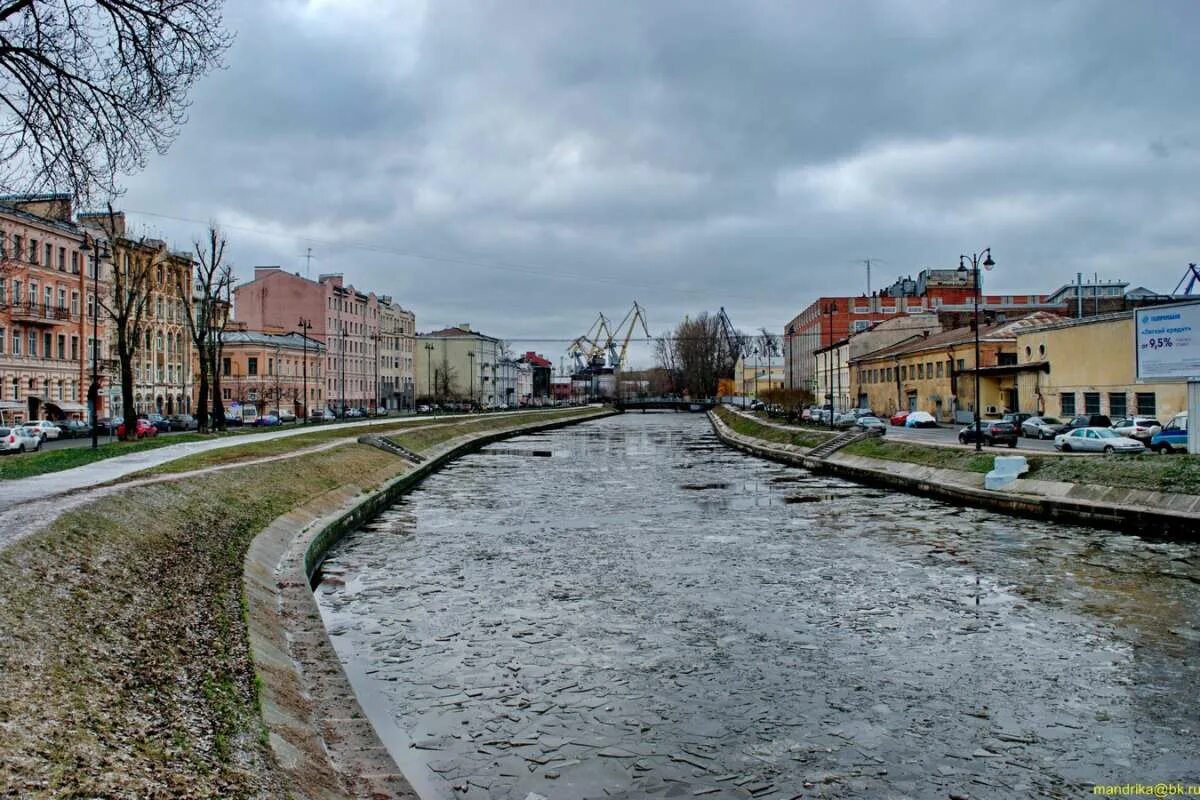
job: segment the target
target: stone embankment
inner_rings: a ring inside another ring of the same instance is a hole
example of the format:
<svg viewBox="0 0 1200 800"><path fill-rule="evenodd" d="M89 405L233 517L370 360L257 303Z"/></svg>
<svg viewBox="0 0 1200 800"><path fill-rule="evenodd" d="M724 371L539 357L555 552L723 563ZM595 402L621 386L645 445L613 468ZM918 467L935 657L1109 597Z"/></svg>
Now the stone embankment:
<svg viewBox="0 0 1200 800"><path fill-rule="evenodd" d="M1200 496L1072 482L1019 478L1005 491L985 490L983 473L871 458L836 451L823 457L814 457L812 448L781 442L775 442L736 432L714 411L708 414L718 437L726 444L753 455L861 482L962 504L1020 516L1105 527L1132 533L1195 538L1200 535Z"/></svg>

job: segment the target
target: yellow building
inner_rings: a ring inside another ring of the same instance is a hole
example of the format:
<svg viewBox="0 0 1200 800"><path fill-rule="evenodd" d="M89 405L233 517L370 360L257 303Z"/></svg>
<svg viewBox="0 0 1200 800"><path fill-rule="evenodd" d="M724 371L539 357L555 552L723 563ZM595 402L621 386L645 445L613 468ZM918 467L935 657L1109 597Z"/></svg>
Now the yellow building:
<svg viewBox="0 0 1200 800"><path fill-rule="evenodd" d="M774 358L769 365L764 358L754 359L741 356L736 364L731 384L734 396L755 397L770 390L783 388L785 379L785 365L782 357Z"/></svg>
<svg viewBox="0 0 1200 800"><path fill-rule="evenodd" d="M968 326L942 332L916 335L897 344L851 359L851 391L858 396L858 405L889 415L899 410L925 411L944 422L967 421L974 415L975 381L978 373L981 415L986 418L1022 408L1019 377L1025 370L1040 370L1046 367L1039 363L1021 364L1017 356L1017 338L1020 331L1050 323L1061 318L1047 312L1036 312L1020 319L983 326L980 332L980 369L976 370L974 329Z"/></svg>
<svg viewBox="0 0 1200 800"><path fill-rule="evenodd" d="M1134 414L1155 418L1165 423L1173 414L1186 409L1186 381L1138 384L1136 380L1134 311L1064 321L1019 332L1016 343L1020 365L1046 364L1046 370L1025 370L1020 373L1018 392L1028 402L1022 410L1066 419L1078 414L1104 414L1113 419Z"/></svg>

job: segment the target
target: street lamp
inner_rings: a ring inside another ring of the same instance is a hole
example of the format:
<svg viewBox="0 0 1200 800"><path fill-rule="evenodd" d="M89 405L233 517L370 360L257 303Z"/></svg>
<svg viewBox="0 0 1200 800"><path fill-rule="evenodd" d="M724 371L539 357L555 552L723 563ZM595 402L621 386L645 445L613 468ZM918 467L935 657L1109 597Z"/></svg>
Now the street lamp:
<svg viewBox="0 0 1200 800"><path fill-rule="evenodd" d="M427 394L430 399L434 396L432 378L432 370L431 366L432 360L432 353L435 348L432 342L426 342L424 348L427 353Z"/></svg>
<svg viewBox="0 0 1200 800"><path fill-rule="evenodd" d="M308 333L312 326L310 320L304 318L300 318L298 324L301 330L302 340L302 349L303 353L302 360L302 410L304 417L303 424L307 425L309 422L309 412L307 400L308 396L307 389L307 349Z"/></svg>
<svg viewBox="0 0 1200 800"><path fill-rule="evenodd" d="M472 406L476 405L476 397L474 388L475 384L474 361L476 356L474 350L468 351L467 356L469 360L470 384L470 393Z"/></svg>
<svg viewBox="0 0 1200 800"><path fill-rule="evenodd" d="M829 426L832 430L835 427L834 423L835 409L834 396L832 387L833 347L834 338L833 325L834 315L838 310L836 302L831 302L826 307L825 312L829 318L829 343L826 358L827 367L826 382L826 387L830 402L830 409Z"/></svg>
<svg viewBox="0 0 1200 800"><path fill-rule="evenodd" d="M86 251L90 245L94 253L92 264L93 278L93 291L92 302L89 304L93 319L92 354L92 379L88 391L88 398L91 415L91 447L95 450L98 446L98 412L99 390L98 363L98 333L99 299L98 279L101 259L110 257L107 241L84 232L84 250Z"/></svg>
<svg viewBox="0 0 1200 800"><path fill-rule="evenodd" d="M980 304L981 290L979 268L981 255L983 258L982 265L989 269L995 265L989 247L970 256L974 286L974 364L975 368L974 383L974 422L975 448L977 452L982 452L980 404L980 326ZM960 255L960 261L959 272L966 272L966 255Z"/></svg>

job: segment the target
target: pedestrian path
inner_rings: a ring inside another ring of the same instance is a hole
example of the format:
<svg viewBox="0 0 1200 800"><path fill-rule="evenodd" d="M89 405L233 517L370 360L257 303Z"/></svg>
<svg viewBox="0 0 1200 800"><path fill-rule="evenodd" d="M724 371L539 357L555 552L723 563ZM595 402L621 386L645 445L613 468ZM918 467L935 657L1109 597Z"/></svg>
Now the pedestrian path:
<svg viewBox="0 0 1200 800"><path fill-rule="evenodd" d="M0 482L0 514L28 502L64 494L110 482L130 474L155 467L174 460L201 453L265 441L309 434L325 430L359 431L365 428L423 423L436 419L458 421L486 416L494 417L526 412L511 412L507 414L466 414L435 418L429 417L384 418L327 426L301 426L291 429L245 436L233 436L204 441L182 443L155 449L140 451L95 462L63 471L9 481Z"/></svg>

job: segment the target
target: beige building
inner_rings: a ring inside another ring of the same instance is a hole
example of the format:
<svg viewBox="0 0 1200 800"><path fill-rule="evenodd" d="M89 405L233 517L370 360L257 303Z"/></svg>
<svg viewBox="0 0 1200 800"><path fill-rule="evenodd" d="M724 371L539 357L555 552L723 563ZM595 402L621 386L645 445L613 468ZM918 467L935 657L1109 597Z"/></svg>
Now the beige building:
<svg viewBox="0 0 1200 800"><path fill-rule="evenodd" d="M1026 369L1019 374L1018 385L1023 411L1058 417L1069 417L1079 414L1104 414L1113 419L1134 414L1155 418L1165 423L1175 413L1186 410L1187 389L1185 380L1137 384L1136 372L1134 311L1063 321L1019 332L1016 341L1017 359Z"/></svg>
<svg viewBox="0 0 1200 800"><path fill-rule="evenodd" d="M743 354L739 359L735 367L733 387L735 396L758 397L761 393L774 389L783 388L785 379L785 365L782 357L774 357L769 364L763 357L747 359Z"/></svg>
<svg viewBox="0 0 1200 800"><path fill-rule="evenodd" d="M416 337L415 332L415 316L413 312L403 308L386 295L379 297L380 320L379 343L381 407L390 410L413 410L415 398L415 383L414 366Z"/></svg>
<svg viewBox="0 0 1200 800"><path fill-rule="evenodd" d="M828 403L832 397L835 409L839 411L854 407L871 408L869 395L862 392L855 382L850 365L852 361L872 352L923 336L940 332L941 327L936 313L916 313L901 316L879 322L828 347L814 351L814 363L811 371L816 385L815 397L818 403Z"/></svg>
<svg viewBox="0 0 1200 800"><path fill-rule="evenodd" d="M506 404L512 363L504 358L500 340L483 335L465 323L458 326L418 335L415 368L416 397L418 402L470 401L484 407L493 407ZM515 394L515 372L511 380Z"/></svg>

